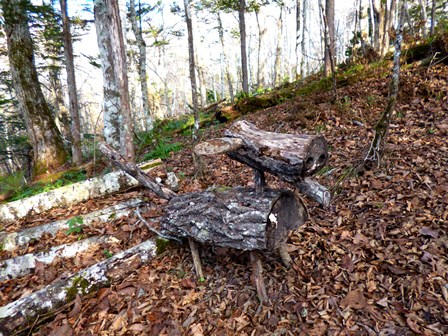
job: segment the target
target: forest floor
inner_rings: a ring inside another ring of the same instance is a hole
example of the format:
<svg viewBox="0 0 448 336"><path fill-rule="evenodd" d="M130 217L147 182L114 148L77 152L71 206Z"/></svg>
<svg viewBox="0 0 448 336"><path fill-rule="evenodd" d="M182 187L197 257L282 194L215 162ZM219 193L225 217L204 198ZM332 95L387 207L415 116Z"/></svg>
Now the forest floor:
<svg viewBox="0 0 448 336"><path fill-rule="evenodd" d="M246 115L245 119L266 130L287 133L319 133L325 136L330 146L330 156L326 169L315 178L333 191L330 208L324 209L306 200L311 219L291 235L287 246L293 260L292 269L285 269L278 255L266 254L262 257L266 285L270 303L260 306L251 277L249 257L245 252L202 246L200 252L206 278L201 282L196 278L188 244L173 243L146 265L134 271L123 281L76 300L33 329L32 335L308 335L448 335L448 66L419 67L415 65L403 68L396 114L391 126L382 165L353 177L343 178L363 157L373 137L372 129L387 101L389 79L383 67L337 90L338 98L334 103L332 91L320 92L286 101L277 106ZM38 289L68 273L104 259L106 252L113 254L152 236L135 216L88 229L83 235L107 233L117 237L117 243L98 247L70 260L57 260L49 268L37 267L33 274L0 283L0 306ZM252 171L223 155L206 159L207 173L203 181L193 180L191 149L186 149L165 160L164 169L182 176L179 193L202 190L212 186L251 186ZM140 197L149 201L149 209L145 214L146 220L153 221L163 212L164 201L140 187L132 191L75 206L68 210L57 210L6 226L5 230L12 231L72 215L83 214L125 199ZM74 236L60 234L54 239L46 239L13 254L23 254L72 241ZM203 133L204 138L220 136L226 124L212 127ZM290 187L269 175L266 182L272 187ZM2 260L14 255L2 251L0 256ZM151 174L162 174L161 168L156 168Z"/></svg>

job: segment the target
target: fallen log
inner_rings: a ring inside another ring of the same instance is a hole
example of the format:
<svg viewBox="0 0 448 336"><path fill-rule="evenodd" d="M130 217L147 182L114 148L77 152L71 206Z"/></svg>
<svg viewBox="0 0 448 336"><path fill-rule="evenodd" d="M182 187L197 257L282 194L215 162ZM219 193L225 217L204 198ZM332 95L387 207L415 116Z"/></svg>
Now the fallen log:
<svg viewBox="0 0 448 336"><path fill-rule="evenodd" d="M12 232L10 233L0 232L0 244L5 251L12 251L27 244L31 241L37 241L45 234L49 234L54 237L56 236L57 232L69 229L68 223L75 217L65 219L46 224L25 229L19 232ZM130 215L131 211L140 205L145 203L140 199L133 199L122 203L81 216L76 216L82 219L82 226L88 226L95 222L106 222L111 220L111 218L115 219Z"/></svg>
<svg viewBox="0 0 448 336"><path fill-rule="evenodd" d="M322 136L303 134L298 135L277 133L264 131L259 129L249 122L243 121L239 121L232 125L225 133L226 137L237 138L242 140L244 144L242 148L228 153L229 157L262 171L271 173L278 176L288 182L294 182L300 180L305 176L312 175L324 166L328 157L327 144L325 138Z"/></svg>
<svg viewBox="0 0 448 336"><path fill-rule="evenodd" d="M135 164L130 162L126 162L124 158L117 152L105 143L99 141L98 147L103 154L117 167L133 177L138 181L145 187L151 190L157 195L162 198L166 199L170 199L177 194L167 188L162 187L154 181L148 176Z"/></svg>
<svg viewBox="0 0 448 336"><path fill-rule="evenodd" d="M67 303L75 299L76 295L85 295L102 287L109 286L111 282L116 282L121 280L131 272L137 269L150 260L156 255L156 245L152 240L148 240L128 250L122 252L104 261L90 267L64 280L60 280L28 296L18 300L0 308L0 336L4 336L22 332L26 329L28 324L32 324L36 318L62 307Z"/></svg>
<svg viewBox="0 0 448 336"><path fill-rule="evenodd" d="M200 144L194 149L198 154L205 155L213 155L222 153L226 153L229 157L260 171L267 172L275 175L288 182L294 183L301 180L306 176L312 175L324 166L328 158L327 142L323 136L303 134L296 135L292 134L283 134L264 131L259 129L252 124L246 121L238 121L225 131L226 138L214 139Z"/></svg>
<svg viewBox="0 0 448 336"><path fill-rule="evenodd" d="M258 193L253 189L236 188L228 191L220 192L200 192L184 194L171 199L165 210L165 214L161 220L161 233L177 237L192 238L201 243L244 250L273 250L278 248L286 239L290 231L295 229L304 224L308 217L307 211L301 200L293 192L285 190L266 190Z"/></svg>

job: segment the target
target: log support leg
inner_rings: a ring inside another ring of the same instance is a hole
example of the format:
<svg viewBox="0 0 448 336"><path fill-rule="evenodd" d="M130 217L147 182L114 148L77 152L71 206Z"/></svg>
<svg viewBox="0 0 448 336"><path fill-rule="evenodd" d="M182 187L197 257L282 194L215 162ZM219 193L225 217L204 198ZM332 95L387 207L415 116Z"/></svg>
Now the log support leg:
<svg viewBox="0 0 448 336"><path fill-rule="evenodd" d="M204 278L201 262L197 245L195 241L191 238L188 239L192 255L194 265L196 274L199 281L202 281Z"/></svg>
<svg viewBox="0 0 448 336"><path fill-rule="evenodd" d="M292 259L289 254L286 247L286 240L279 245L278 250L279 253L283 263L286 268L291 268L292 264Z"/></svg>
<svg viewBox="0 0 448 336"><path fill-rule="evenodd" d="M259 255L257 251L251 251L250 254L250 259L252 267L253 277L256 286L258 297L261 303L262 304L269 301L268 300L268 299L264 282L263 275L263 270L261 262Z"/></svg>
<svg viewBox="0 0 448 336"><path fill-rule="evenodd" d="M266 182L264 172L257 169L253 169L254 177L254 183L256 192L263 192L266 187Z"/></svg>

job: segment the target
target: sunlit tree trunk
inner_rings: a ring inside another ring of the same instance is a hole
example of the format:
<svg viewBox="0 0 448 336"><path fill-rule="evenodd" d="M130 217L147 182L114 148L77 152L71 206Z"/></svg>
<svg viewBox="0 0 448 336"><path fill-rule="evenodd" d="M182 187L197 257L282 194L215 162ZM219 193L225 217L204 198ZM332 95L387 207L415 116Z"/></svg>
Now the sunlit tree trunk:
<svg viewBox="0 0 448 336"><path fill-rule="evenodd" d="M38 79L35 63L33 45L28 25L27 9L31 3L26 0L2 0L1 5L3 10L4 26L7 38L8 52L10 66L16 97L25 120L28 136L33 149L34 169L34 174L39 174L57 169L67 162L68 156L63 146L62 138L53 118L49 107L44 98Z"/></svg>
<svg viewBox="0 0 448 336"><path fill-rule="evenodd" d="M280 11L279 16L277 23L277 33L276 50L275 55L273 83L274 85L275 86L279 84L281 80L281 60L282 48L283 26L283 2L279 2L279 7Z"/></svg>
<svg viewBox="0 0 448 336"><path fill-rule="evenodd" d="M234 101L234 90L232 82L232 77L230 72L228 59L228 55L226 51L226 47L224 39L224 31L223 27L220 12L219 14L219 10L216 14L218 23L218 32L221 45L224 59L225 67L225 73L230 97L232 102Z"/></svg>
<svg viewBox="0 0 448 336"><path fill-rule="evenodd" d="M426 26L427 20L426 5L426 1L422 0L419 0L420 5L421 9L420 14L421 24L421 33L424 38L426 38L427 34Z"/></svg>
<svg viewBox="0 0 448 336"><path fill-rule="evenodd" d="M435 31L435 20L436 4L436 0L432 0L431 17L431 23L430 34L433 35L434 35Z"/></svg>
<svg viewBox="0 0 448 336"><path fill-rule="evenodd" d="M325 42L324 65L324 75L329 76L334 65L335 45L335 35L334 14L335 16L334 0L326 0L325 5L325 20L326 31Z"/></svg>
<svg viewBox="0 0 448 336"><path fill-rule="evenodd" d="M296 3L296 32L295 49L296 63L295 72L295 76L297 77L299 73L300 69L299 68L299 48L300 42L299 44L300 39L301 29L301 0L297 0Z"/></svg>
<svg viewBox="0 0 448 336"><path fill-rule="evenodd" d="M245 0L239 0L239 12L238 10L239 17L239 21L240 39L241 55L242 87L244 93L249 93L248 73L247 56L246 32L245 15L246 6L245 4Z"/></svg>
<svg viewBox="0 0 448 336"><path fill-rule="evenodd" d="M94 6L95 22L102 66L103 74L104 100L104 135L107 143L118 150L129 162L135 162L135 157L133 145L133 127L130 107L129 92L126 65L126 59L123 36L117 1L111 0L94 0Z"/></svg>
<svg viewBox="0 0 448 336"><path fill-rule="evenodd" d="M79 109L74 62L73 51L70 28L70 24L67 11L67 0L60 0L63 28L63 35L64 49L66 61L67 80L69 100L69 110L71 118L71 129L72 151L72 161L76 166L80 166L82 163L81 136L81 130L79 113Z"/></svg>
<svg viewBox="0 0 448 336"><path fill-rule="evenodd" d="M199 111L198 98L196 78L195 71L195 66L194 43L192 22L191 15L191 5L190 0L184 0L184 4L185 16L187 26L188 38L189 64L189 69L191 86L194 118L193 137L193 144L196 145L199 140ZM195 166L196 174L201 178L203 174L203 164L201 158L193 152L193 158Z"/></svg>
<svg viewBox="0 0 448 336"><path fill-rule="evenodd" d="M146 44L143 37L141 23L139 24L135 8L135 0L130 0L130 18L132 29L134 33L139 50L138 67L139 76L142 98L142 105L144 113L145 118L147 119L145 123L148 129L152 129L152 118L150 110L148 98L149 96L147 80L146 61ZM143 15L140 12L139 15Z"/></svg>
<svg viewBox="0 0 448 336"><path fill-rule="evenodd" d="M301 78L303 78L307 75L306 68L306 41L305 37L307 24L307 22L308 0L303 0L302 22L302 29L301 52L302 56L300 66L300 70Z"/></svg>

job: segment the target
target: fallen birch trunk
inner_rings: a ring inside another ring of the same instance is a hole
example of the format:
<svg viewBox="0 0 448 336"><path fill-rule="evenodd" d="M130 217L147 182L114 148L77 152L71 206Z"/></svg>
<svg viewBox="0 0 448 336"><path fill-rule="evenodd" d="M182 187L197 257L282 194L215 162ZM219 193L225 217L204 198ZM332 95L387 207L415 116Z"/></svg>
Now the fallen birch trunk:
<svg viewBox="0 0 448 336"><path fill-rule="evenodd" d="M44 252L30 253L24 255L1 261L2 267L2 271L0 274L0 282L11 279L24 276L31 273L36 266L36 262L40 262L46 264L50 264L57 258L70 258L75 257L77 253L83 252L93 247L103 243L119 242L116 238L108 236L95 237L97 236L70 243L52 247L50 250Z"/></svg>
<svg viewBox="0 0 448 336"><path fill-rule="evenodd" d="M105 175L101 177L90 179L82 182L76 183L24 199L7 203L0 206L0 222L13 221L24 217L32 213L40 213L58 207L66 207L84 201L120 191L126 190L139 185L138 181L122 171L117 171ZM161 164L161 160L155 160L148 170L156 165ZM141 166L146 166L151 165L151 163L145 163Z"/></svg>
<svg viewBox="0 0 448 336"><path fill-rule="evenodd" d="M66 230L69 228L67 223L74 217L26 229L19 232L5 233L0 233L0 244L5 251L12 251L27 244L32 240L38 240L45 234L49 234L55 237L58 231ZM88 226L96 221L105 222L109 221L112 217L115 219L127 216L132 212L134 208L145 203L139 199L133 199L128 201L78 217L82 219L82 226Z"/></svg>
<svg viewBox="0 0 448 336"><path fill-rule="evenodd" d="M305 195L325 208L329 206L331 199L331 195L328 189L317 182L309 178L306 178L302 181L296 182L295 186L296 185L301 193L305 194Z"/></svg>
<svg viewBox="0 0 448 336"><path fill-rule="evenodd" d="M25 330L29 324L43 315L62 307L67 303L75 299L76 295L85 295L102 287L108 286L113 282L119 281L125 277L131 272L137 269L150 260L156 255L156 246L153 240L148 240L132 248L122 252L106 260L77 273L67 279L58 281L37 292L9 304L0 308L0 336L5 336L10 335L14 332L19 332Z"/></svg>

